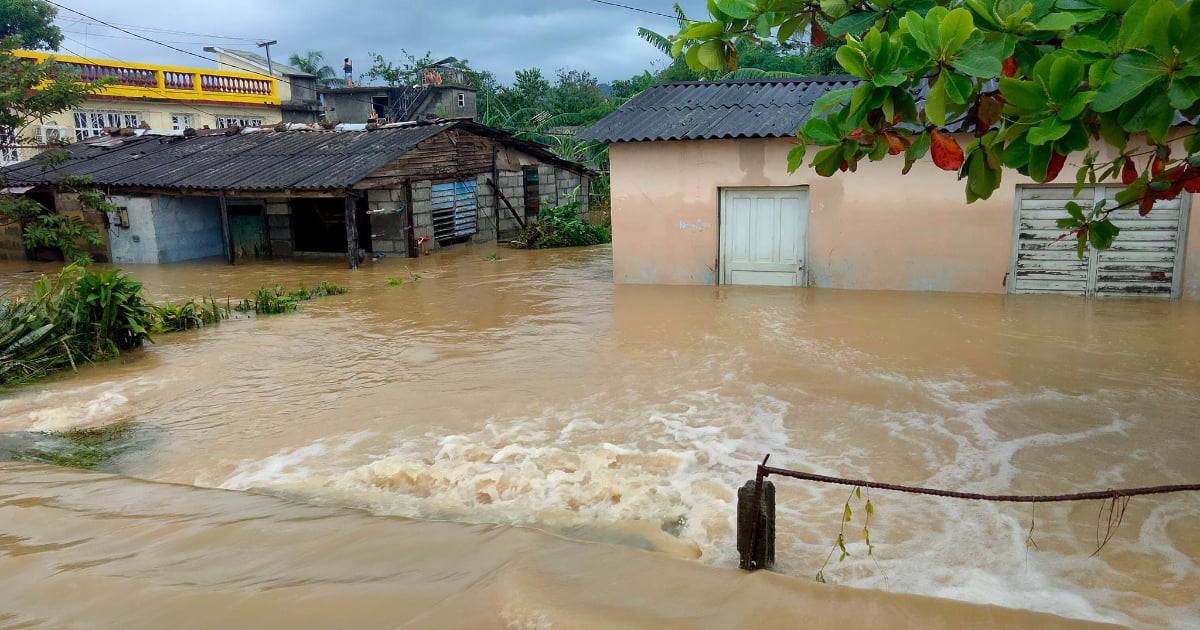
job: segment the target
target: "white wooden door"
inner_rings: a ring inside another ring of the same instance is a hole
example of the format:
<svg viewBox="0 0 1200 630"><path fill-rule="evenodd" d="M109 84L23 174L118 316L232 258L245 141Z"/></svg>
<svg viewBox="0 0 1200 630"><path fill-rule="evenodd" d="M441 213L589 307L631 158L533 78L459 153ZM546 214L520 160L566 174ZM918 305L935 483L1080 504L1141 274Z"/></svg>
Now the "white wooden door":
<svg viewBox="0 0 1200 630"><path fill-rule="evenodd" d="M801 286L805 284L805 247L809 205L808 188L767 188L763 189L727 189L722 192L720 227L720 266L721 284L787 286Z"/></svg>
<svg viewBox="0 0 1200 630"><path fill-rule="evenodd" d="M1064 231L1056 227L1056 220L1067 216L1066 203L1072 199L1087 211L1100 201L1109 206L1117 206L1114 196L1121 188L1117 186L1084 187L1076 197L1070 187L1041 186L1022 186L1019 190L1013 262L1008 285L1011 293L1048 293L1107 296L1126 295L1175 297L1179 295L1183 244L1185 238L1190 196L1185 194L1173 200L1157 201L1148 216L1140 217L1135 208L1115 211L1110 218L1122 229L1112 248L1104 251L1088 250L1081 260L1077 254L1075 238L1068 236L1057 241Z"/></svg>

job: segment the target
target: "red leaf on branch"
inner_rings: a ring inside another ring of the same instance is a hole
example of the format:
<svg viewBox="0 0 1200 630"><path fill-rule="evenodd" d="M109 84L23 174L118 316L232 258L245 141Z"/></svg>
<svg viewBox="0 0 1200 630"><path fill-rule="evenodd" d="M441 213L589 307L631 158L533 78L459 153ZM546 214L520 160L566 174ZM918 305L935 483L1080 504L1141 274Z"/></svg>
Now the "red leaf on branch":
<svg viewBox="0 0 1200 630"><path fill-rule="evenodd" d="M811 20L812 27L811 40L811 44L816 47L823 46L827 40L827 35L816 19Z"/></svg>
<svg viewBox="0 0 1200 630"><path fill-rule="evenodd" d="M1137 171L1132 159L1126 157L1121 173L1121 179L1123 184L1127 186L1132 184L1138 177Z"/></svg>
<svg viewBox="0 0 1200 630"><path fill-rule="evenodd" d="M849 167L849 163L845 160L843 160L839 166L839 170L843 172L847 171Z"/></svg>
<svg viewBox="0 0 1200 630"><path fill-rule="evenodd" d="M934 129L931 134L931 146L930 151L934 162L940 169L951 171L957 171L962 167L965 157L962 149L953 137Z"/></svg>
<svg viewBox="0 0 1200 630"><path fill-rule="evenodd" d="M885 132L883 136L889 147L888 151L890 155L897 155L904 152L907 148L907 145L904 138L892 133Z"/></svg>
<svg viewBox="0 0 1200 630"><path fill-rule="evenodd" d="M1139 201L1139 216L1146 216L1152 210L1155 200L1153 195L1147 192Z"/></svg>
<svg viewBox="0 0 1200 630"><path fill-rule="evenodd" d="M1018 69L1017 61L1014 54L1012 55L1002 61L1002 76L1010 78L1016 76Z"/></svg>
<svg viewBox="0 0 1200 630"><path fill-rule="evenodd" d="M1065 156L1056 152L1052 152L1052 155L1047 167L1046 178L1042 181L1047 182L1053 181L1061 171L1065 163Z"/></svg>
<svg viewBox="0 0 1200 630"><path fill-rule="evenodd" d="M1165 168L1166 160L1162 158L1157 158L1152 161L1151 166L1151 176L1156 177L1163 172L1164 168Z"/></svg>
<svg viewBox="0 0 1200 630"><path fill-rule="evenodd" d="M1190 166L1186 168L1183 180L1184 189L1191 193L1200 193L1200 170L1194 168Z"/></svg>

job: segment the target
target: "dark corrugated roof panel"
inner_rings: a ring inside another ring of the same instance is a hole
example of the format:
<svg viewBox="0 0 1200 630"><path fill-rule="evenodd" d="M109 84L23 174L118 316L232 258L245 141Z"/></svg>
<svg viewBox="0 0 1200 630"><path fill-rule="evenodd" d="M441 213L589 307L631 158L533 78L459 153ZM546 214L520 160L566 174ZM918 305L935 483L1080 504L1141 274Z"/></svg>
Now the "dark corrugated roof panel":
<svg viewBox="0 0 1200 630"><path fill-rule="evenodd" d="M793 136L809 114L815 100L830 90L855 86L858 80L852 76L793 79L666 83L649 88L579 135L579 139L609 142L631 141L785 137Z"/></svg>
<svg viewBox="0 0 1200 630"><path fill-rule="evenodd" d="M87 175L94 184L154 188L228 190L338 189L350 187L412 149L419 143L460 123L445 122L418 126L370 131L269 131L231 135L211 135L189 138L148 136L125 138L115 146L76 143L69 146L70 158L62 164L47 168L34 160L5 169L5 179L12 183L44 184L60 181L67 176Z"/></svg>

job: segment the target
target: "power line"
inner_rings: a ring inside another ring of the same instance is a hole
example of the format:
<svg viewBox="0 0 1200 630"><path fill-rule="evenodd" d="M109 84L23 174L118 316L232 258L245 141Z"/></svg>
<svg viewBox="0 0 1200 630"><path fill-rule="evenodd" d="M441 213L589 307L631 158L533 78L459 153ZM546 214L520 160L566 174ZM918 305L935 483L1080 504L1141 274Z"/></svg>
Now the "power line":
<svg viewBox="0 0 1200 630"><path fill-rule="evenodd" d="M79 24L99 24L110 27L120 26L138 31L153 32L177 35L182 35L198 37L202 37L208 39L222 39L251 42L258 41L264 38L251 38L209 34L149 27L115 23L109 24L100 22L91 18L85 19L66 17L60 17L56 19L67 21Z"/></svg>
<svg viewBox="0 0 1200 630"><path fill-rule="evenodd" d="M113 29L133 36L138 39L142 40L216 64L220 67L221 63L218 59L186 50L133 32L58 3L54 0L46 0L47 3ZM281 83L285 83L291 87L298 87L286 78L276 77L272 74L226 62L225 65ZM361 102L373 106L373 101L367 99L347 97L351 100Z"/></svg>
<svg viewBox="0 0 1200 630"><path fill-rule="evenodd" d="M589 0L592 2L599 4L620 8L628 10L671 19L676 20L677 16L640 8L603 0Z"/></svg>
<svg viewBox="0 0 1200 630"><path fill-rule="evenodd" d="M60 29L61 32L90 37L98 37L110 39L131 40L137 41L136 38L121 35L117 35L64 29ZM164 40L164 43L168 43L186 45L204 45L210 43L201 41L178 41Z"/></svg>

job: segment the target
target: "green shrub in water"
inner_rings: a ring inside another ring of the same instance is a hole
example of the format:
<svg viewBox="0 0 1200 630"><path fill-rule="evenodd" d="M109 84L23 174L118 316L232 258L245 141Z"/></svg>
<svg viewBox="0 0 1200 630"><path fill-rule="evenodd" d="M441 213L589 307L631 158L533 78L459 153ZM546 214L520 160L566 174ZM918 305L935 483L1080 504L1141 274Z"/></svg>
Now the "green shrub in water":
<svg viewBox="0 0 1200 630"><path fill-rule="evenodd" d="M511 241L512 247L520 249L534 249L593 245L611 242L611 229L594 225L586 221L580 214L581 204L578 186L568 197L565 204L542 209L539 213L537 222L530 225Z"/></svg>

